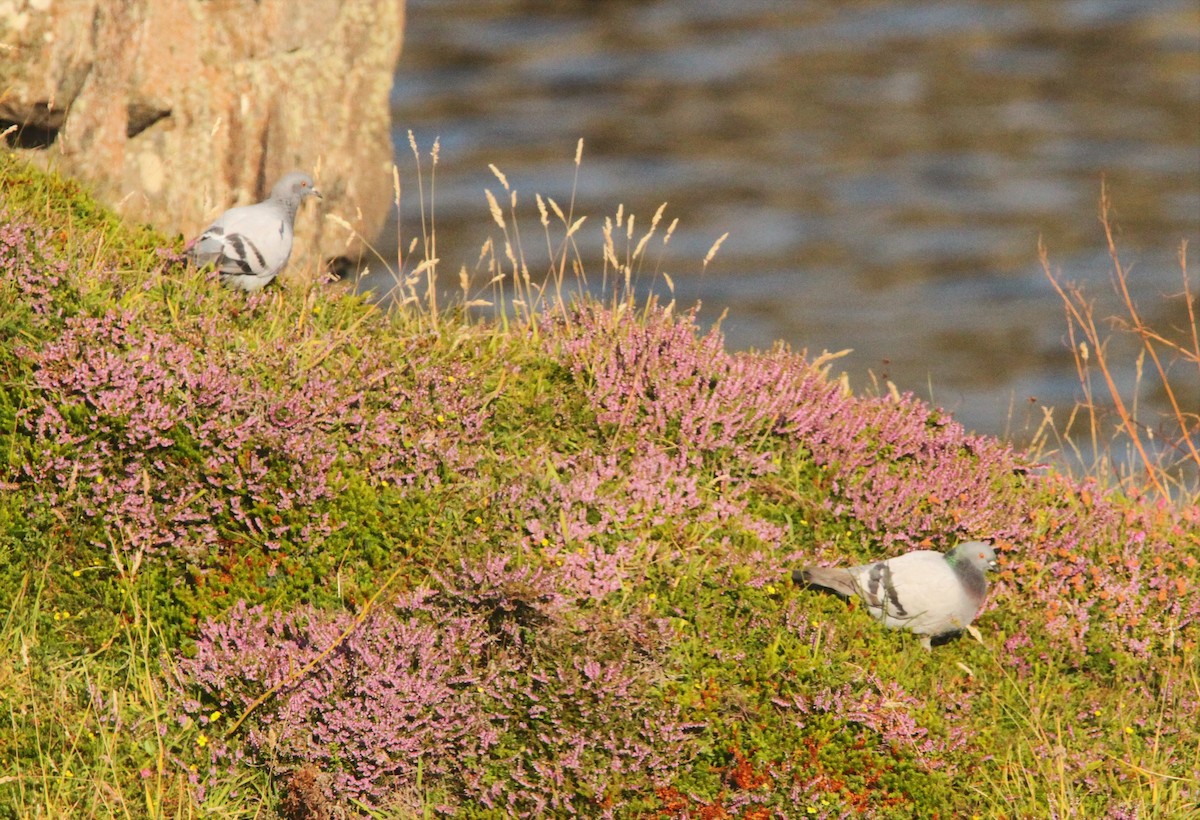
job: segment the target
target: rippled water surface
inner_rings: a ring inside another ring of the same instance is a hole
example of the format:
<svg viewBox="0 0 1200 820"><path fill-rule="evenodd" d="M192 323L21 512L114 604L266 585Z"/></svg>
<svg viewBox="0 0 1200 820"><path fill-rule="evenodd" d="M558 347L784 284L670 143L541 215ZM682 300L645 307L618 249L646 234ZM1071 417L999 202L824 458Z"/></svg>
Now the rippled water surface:
<svg viewBox="0 0 1200 820"><path fill-rule="evenodd" d="M642 284L666 292L655 266L670 275L680 305L702 303L701 318L721 322L731 348L769 347L776 339L810 352L853 350L837 363L859 387L882 375L952 411L970 428L1022 438L1047 404L1067 409L1079 393L1062 307L1036 259L1039 236L1065 278L1086 281L1103 314L1114 306L1097 206L1102 179L1108 181L1121 252L1141 308L1162 328L1185 323L1183 301L1165 298L1181 289L1179 243L1200 238L1200 6L1171 0L946 0L942 2L837 2L685 0L540 2L409 0L405 49L396 76L393 117L404 191L399 230L405 245L421 225L409 129L423 149L441 141L435 186L437 250L448 291L463 266L474 272L483 241L499 234L488 212L484 189L504 194L488 165L495 164L518 192L523 247L533 275L544 273L547 253L533 195L538 192L589 216L578 242L590 279L602 271L600 225L619 208L637 214L637 235L662 202L680 225L662 256L653 250ZM1183 399L1200 408L1200 386L1180 375ZM700 264L715 238L730 234L707 269ZM1131 357L1117 373L1129 385L1135 376ZM573 156L580 137L585 147L577 179ZM395 258L395 230L380 245Z"/></svg>

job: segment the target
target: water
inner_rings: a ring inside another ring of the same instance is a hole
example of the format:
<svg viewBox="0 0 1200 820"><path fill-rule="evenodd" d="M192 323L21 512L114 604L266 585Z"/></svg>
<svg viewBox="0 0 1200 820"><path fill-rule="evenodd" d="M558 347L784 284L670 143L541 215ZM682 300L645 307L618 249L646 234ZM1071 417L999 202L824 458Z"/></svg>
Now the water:
<svg viewBox="0 0 1200 820"><path fill-rule="evenodd" d="M1117 310L1097 207L1103 179L1112 198L1120 248L1139 306L1161 328L1185 324L1181 280L1177 253L1183 239L1200 255L1200 13L1190 0L951 0L907 3L690 0L525 0L408 0L408 31L392 97L397 154L404 190L398 230L406 247L421 225L409 129L424 150L441 141L435 188L437 245L445 289L455 290L460 267L475 270L481 244L500 233L489 216L483 189L505 196L487 164L495 164L519 193L523 245L533 275L545 269L546 249L533 197L538 192L589 216L578 239L590 279L602 269L600 224L620 206L637 215L638 234L662 202L680 225L660 260L680 305L702 304L701 319L720 318L731 348L765 348L778 339L810 352L853 350L836 364L860 388L883 376L951 411L970 429L1024 439L1052 405L1060 422L1080 394L1062 306L1036 259L1039 236L1065 279L1085 282L1101 316ZM1137 380L1131 348L1117 341L1111 352L1120 383L1129 391ZM1195 368L1173 371L1185 407L1200 408L1200 381ZM1144 378L1143 418L1152 425L1164 397ZM707 269L701 263L715 239L730 234ZM395 228L379 241L387 257L395 259ZM651 263L644 283L666 292ZM573 159L578 138L585 144L577 179Z"/></svg>

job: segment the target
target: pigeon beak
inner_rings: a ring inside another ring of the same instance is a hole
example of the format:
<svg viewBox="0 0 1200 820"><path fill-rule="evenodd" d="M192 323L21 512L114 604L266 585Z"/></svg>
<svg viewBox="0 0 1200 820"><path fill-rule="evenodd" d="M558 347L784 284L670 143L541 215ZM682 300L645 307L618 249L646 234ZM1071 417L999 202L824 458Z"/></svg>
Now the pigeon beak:
<svg viewBox="0 0 1200 820"><path fill-rule="evenodd" d="M311 189L310 193L318 199L323 199L323 195L320 190L315 187Z"/></svg>

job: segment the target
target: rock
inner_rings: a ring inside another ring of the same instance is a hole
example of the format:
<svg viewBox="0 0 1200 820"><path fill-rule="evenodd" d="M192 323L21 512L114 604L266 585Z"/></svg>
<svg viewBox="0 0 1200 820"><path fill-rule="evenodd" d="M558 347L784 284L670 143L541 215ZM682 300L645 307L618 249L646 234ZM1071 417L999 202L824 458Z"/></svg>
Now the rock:
<svg viewBox="0 0 1200 820"><path fill-rule="evenodd" d="M325 195L324 206L301 215L296 224L296 256L355 257L362 251L343 228L318 216L327 212L342 215L370 241L389 215L392 200L390 90L403 36L404 0L49 0L0 0L0 133L16 125L6 138L26 158L83 180L123 215L171 233L194 235L227 207L263 200L273 182L291 169L311 172Z"/></svg>

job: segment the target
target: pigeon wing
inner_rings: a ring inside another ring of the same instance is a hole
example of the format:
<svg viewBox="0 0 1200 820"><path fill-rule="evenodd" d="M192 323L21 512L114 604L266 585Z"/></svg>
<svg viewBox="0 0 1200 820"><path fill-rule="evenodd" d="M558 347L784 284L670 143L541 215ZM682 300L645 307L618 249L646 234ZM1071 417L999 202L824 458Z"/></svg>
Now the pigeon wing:
<svg viewBox="0 0 1200 820"><path fill-rule="evenodd" d="M285 211L269 201L256 205L239 207L227 211L198 237L191 250L193 260L198 267L212 263L223 276L272 278L283 268L289 258L292 242L292 231Z"/></svg>

